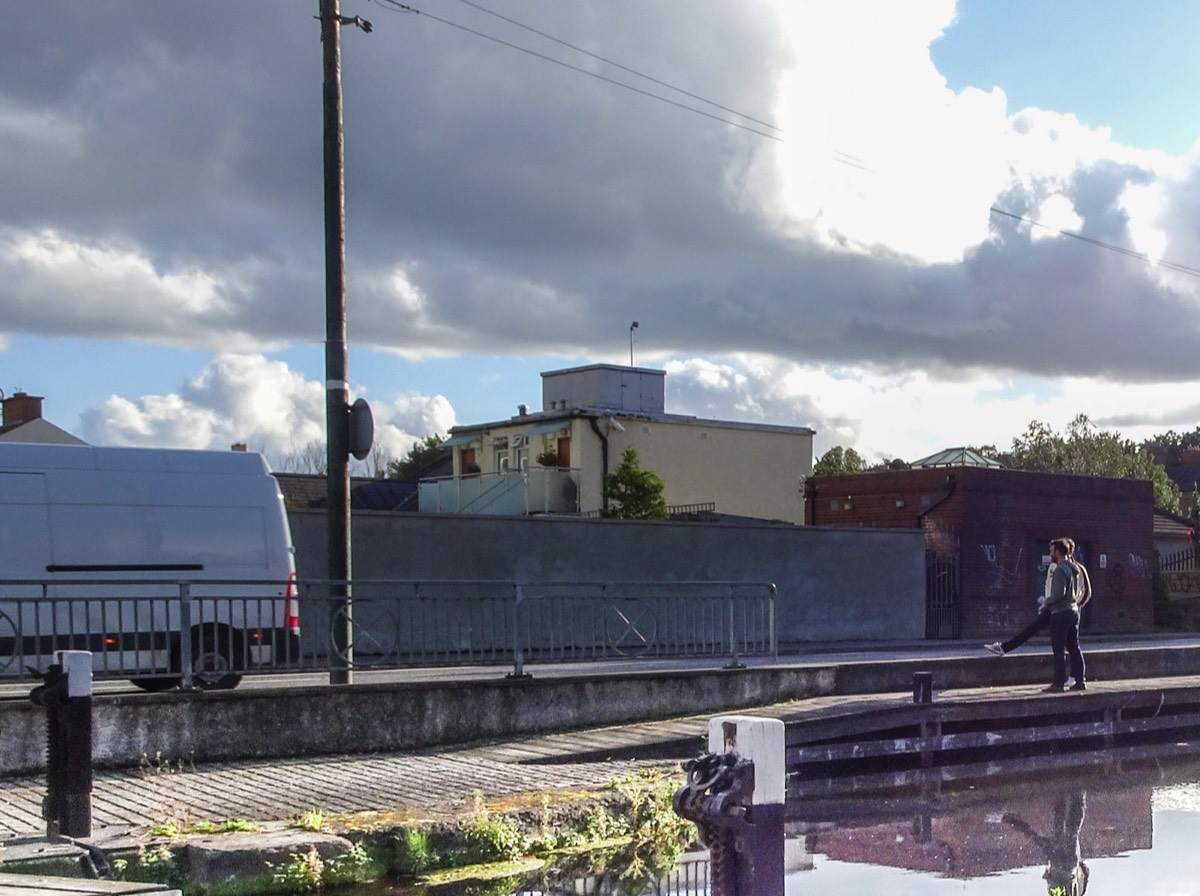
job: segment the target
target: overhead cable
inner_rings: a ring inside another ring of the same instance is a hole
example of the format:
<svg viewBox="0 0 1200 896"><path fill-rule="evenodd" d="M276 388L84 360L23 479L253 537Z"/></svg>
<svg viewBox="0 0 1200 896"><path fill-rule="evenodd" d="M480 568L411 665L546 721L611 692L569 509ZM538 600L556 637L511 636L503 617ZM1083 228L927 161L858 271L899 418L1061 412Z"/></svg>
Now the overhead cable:
<svg viewBox="0 0 1200 896"><path fill-rule="evenodd" d="M1056 228L1038 221L992 206L990 212L1035 226L1055 231L1059 234L1123 255L1140 260L1171 271L1200 277L1200 269L1152 257L1144 253L1091 238L1077 232Z"/></svg>

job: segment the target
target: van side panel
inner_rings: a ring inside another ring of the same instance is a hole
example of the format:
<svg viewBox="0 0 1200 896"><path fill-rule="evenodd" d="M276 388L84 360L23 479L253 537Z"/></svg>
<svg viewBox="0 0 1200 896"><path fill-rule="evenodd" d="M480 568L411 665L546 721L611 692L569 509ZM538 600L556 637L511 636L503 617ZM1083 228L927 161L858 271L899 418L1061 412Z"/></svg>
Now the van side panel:
<svg viewBox="0 0 1200 896"><path fill-rule="evenodd" d="M45 475L26 471L17 473L0 471L0 578L25 578L27 572L41 567L43 571L50 558L50 534Z"/></svg>
<svg viewBox="0 0 1200 896"><path fill-rule="evenodd" d="M295 569L294 552L280 488L260 454L0 443L0 580L35 580L33 585L0 585L0 670L32 660L44 667L51 650L68 646L92 649L97 672L166 671L169 651L178 647L182 616L179 595L184 592L194 598L192 637L233 651L239 664L271 661L273 645L285 645L286 600ZM40 593L49 598L42 607L36 600Z"/></svg>

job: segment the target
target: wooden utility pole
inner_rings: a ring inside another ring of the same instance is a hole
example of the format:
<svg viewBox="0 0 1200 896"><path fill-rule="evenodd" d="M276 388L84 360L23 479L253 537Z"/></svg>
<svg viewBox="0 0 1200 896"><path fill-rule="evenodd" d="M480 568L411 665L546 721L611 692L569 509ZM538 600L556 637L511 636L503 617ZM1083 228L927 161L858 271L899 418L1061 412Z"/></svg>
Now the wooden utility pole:
<svg viewBox="0 0 1200 896"><path fill-rule="evenodd" d="M343 684L351 682L353 662L349 482L348 376L346 330L345 221L344 153L340 59L340 0L319 0L323 65L324 217L326 274L326 324L325 357L327 433L327 549L330 590L330 684Z"/></svg>

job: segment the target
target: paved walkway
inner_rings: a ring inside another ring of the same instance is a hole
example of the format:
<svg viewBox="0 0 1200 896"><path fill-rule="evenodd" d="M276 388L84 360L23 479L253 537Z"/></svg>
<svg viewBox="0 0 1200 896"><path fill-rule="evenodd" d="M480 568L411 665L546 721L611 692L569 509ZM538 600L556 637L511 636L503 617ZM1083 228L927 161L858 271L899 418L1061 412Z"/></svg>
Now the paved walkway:
<svg viewBox="0 0 1200 896"><path fill-rule="evenodd" d="M313 758L196 765L179 765L96 772L93 793L93 818L98 840L143 832L170 820L187 822L244 819L259 822L289 821L317 808L325 813L387 811L397 816L428 817L450 816L471 808L478 792L488 800L534 791L594 790L648 768L679 769L679 760L699 752L706 729L706 716L683 720L526 739L510 743L434 752ZM45 791L45 776L0 779L0 838L35 837L45 832L40 806ZM636 759L638 744L680 742L678 758ZM634 758L602 759L606 752Z"/></svg>
<svg viewBox="0 0 1200 896"><path fill-rule="evenodd" d="M166 765L96 772L93 793L94 839L111 841L143 833L166 822L249 820L264 823L291 821L316 808L326 814L385 811L398 818L452 816L471 807L479 793L488 801L530 792L594 790L650 767L678 771L680 762L703 750L710 713L679 719L520 739L512 742L433 751L194 765ZM41 804L45 791L45 776L0 779L0 844L44 835ZM855 706L911 703L911 694L894 694L823 697L751 710L755 714L777 717ZM939 699L992 699L1016 696L1038 697L1038 685L937 692ZM1089 690L1154 687L1153 681L1091 683ZM915 652L895 650L891 658L911 659ZM1158 681L1181 685L1186 679L1175 678ZM1043 699L1071 699L1057 694Z"/></svg>

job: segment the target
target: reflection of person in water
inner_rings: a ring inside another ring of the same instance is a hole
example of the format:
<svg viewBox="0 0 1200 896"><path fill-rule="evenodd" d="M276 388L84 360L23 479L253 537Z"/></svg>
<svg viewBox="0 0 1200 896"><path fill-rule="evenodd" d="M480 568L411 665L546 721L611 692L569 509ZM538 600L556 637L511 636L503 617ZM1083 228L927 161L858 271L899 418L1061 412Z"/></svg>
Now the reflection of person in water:
<svg viewBox="0 0 1200 896"><path fill-rule="evenodd" d="M1053 829L1047 836L1037 834L1025 820L1011 813L1004 813L1002 821L1024 834L1042 850L1047 862L1047 868L1043 875L1049 896L1083 896L1087 890L1089 871L1087 865L1081 861L1079 838L1085 813L1086 795L1082 788L1059 796L1055 801Z"/></svg>

